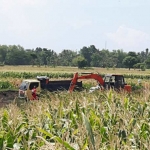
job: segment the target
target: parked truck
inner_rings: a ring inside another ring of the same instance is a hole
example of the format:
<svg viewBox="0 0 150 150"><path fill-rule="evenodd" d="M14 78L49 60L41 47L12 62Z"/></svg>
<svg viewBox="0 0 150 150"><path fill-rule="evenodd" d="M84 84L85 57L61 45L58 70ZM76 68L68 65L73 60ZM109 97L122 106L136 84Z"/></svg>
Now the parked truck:
<svg viewBox="0 0 150 150"><path fill-rule="evenodd" d="M41 91L42 90L46 90L51 92L58 91L68 90L70 86L72 80L54 80L56 81L48 80L50 79L46 76L37 76L37 78L35 79L27 79L23 80L19 88L19 98L25 98L27 100L33 100L32 91L32 90L35 86L36 88L37 95L39 95ZM82 88L82 81L75 83L75 89L78 90Z"/></svg>

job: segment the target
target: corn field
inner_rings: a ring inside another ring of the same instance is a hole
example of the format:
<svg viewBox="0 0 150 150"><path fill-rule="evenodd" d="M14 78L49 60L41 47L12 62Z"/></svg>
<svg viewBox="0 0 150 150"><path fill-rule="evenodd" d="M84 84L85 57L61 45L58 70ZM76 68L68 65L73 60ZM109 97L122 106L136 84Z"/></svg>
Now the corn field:
<svg viewBox="0 0 150 150"><path fill-rule="evenodd" d="M22 79L36 78L38 76L48 76L50 78L72 78L74 74L74 72L72 73L56 72L14 72L8 71L10 72L0 72L0 78L24 78ZM136 79L150 79L150 75L146 74L145 75L143 74L121 74L124 75L125 78ZM100 75L103 77L106 75L102 73Z"/></svg>
<svg viewBox="0 0 150 150"><path fill-rule="evenodd" d="M150 150L150 87L149 80L150 76L148 70L146 74L143 73L139 74L125 73L125 70L123 73L127 83L132 85L132 93L117 92L112 90L106 91L96 91L92 93L88 93L87 91L69 93L66 91L58 93L43 92L40 97L40 101L34 101L26 102L23 100L15 99L9 104L1 108L0 109L0 150ZM73 77L74 67L72 72L70 68L67 68L66 72L64 68L58 68L62 70L60 72L45 70L41 67L41 72L35 68L31 69L21 67L20 70L28 69L28 71L23 71L15 70L19 67L9 68L6 67L5 71L1 70L0 75L0 90L9 89L17 89L23 79L32 78L42 75L50 77L50 80L60 79L64 78L68 79ZM87 89L96 84L95 82L89 80L84 82L84 87ZM137 85L137 79L142 79L142 86ZM116 69L115 73L119 73Z"/></svg>
<svg viewBox="0 0 150 150"><path fill-rule="evenodd" d="M127 150L150 150L150 90L142 92L138 95L124 93L120 93L110 90L111 91L99 92L95 92L91 94L84 92L80 93L76 92L70 94L66 92L58 93L50 93L44 94L40 100L27 103L22 103L19 105L14 99L14 102L6 107L0 109L0 149L4 150L8 149L33 150L39 149L40 150L64 150L118 150L122 149Z"/></svg>
<svg viewBox="0 0 150 150"><path fill-rule="evenodd" d="M59 73L50 72L52 73L46 72L0 72L0 89L18 89L19 86L23 79L36 79L37 76L46 76L50 78L50 80L56 80L69 79L73 78L74 73ZM132 85L133 87L133 89L137 89L137 87L135 87L135 83L136 84L138 79L143 79L141 80L145 82L149 81L150 76L148 75L138 75L128 74L124 74L125 79L127 83ZM84 82L88 82L88 85L91 81L93 84L93 81L91 80L85 81L84 79ZM104 74L101 74L102 77L104 77Z"/></svg>

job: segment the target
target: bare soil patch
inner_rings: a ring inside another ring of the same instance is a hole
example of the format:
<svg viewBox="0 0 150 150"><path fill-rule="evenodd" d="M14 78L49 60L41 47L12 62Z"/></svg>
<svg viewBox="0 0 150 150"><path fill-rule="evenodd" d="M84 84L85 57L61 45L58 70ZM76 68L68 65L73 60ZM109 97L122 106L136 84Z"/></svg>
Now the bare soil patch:
<svg viewBox="0 0 150 150"><path fill-rule="evenodd" d="M0 91L0 107L2 107L10 103L16 98L17 98L18 94L18 92L17 91L13 91L9 90L7 91Z"/></svg>

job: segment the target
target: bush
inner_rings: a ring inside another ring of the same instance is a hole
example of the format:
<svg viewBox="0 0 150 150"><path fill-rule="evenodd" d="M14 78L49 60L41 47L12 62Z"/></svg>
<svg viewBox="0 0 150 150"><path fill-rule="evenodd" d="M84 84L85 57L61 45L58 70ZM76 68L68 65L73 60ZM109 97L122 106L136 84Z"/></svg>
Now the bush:
<svg viewBox="0 0 150 150"><path fill-rule="evenodd" d="M140 65L141 71L145 71L146 69L145 65L142 65L141 67Z"/></svg>

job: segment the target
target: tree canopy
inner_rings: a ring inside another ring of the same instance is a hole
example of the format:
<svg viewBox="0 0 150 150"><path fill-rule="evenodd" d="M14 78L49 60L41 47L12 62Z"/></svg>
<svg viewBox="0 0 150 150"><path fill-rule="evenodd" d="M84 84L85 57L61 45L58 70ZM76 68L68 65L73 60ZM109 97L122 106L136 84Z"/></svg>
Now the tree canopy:
<svg viewBox="0 0 150 150"><path fill-rule="evenodd" d="M94 45L90 45L89 47L85 46L81 48L78 52L73 50L66 49L62 50L62 52L58 54L54 50L45 48L38 47L34 49L24 49L22 46L18 45L0 45L0 64L9 65L34 65L41 66L41 65L48 66L78 66L79 68L86 67L113 67L122 68L126 67L130 69L139 66L138 64L145 64L145 68L150 68L150 56L149 49L147 48L143 51L137 53L132 51L128 52L129 53L125 52L121 49L114 50L110 51L107 49L98 50Z"/></svg>

